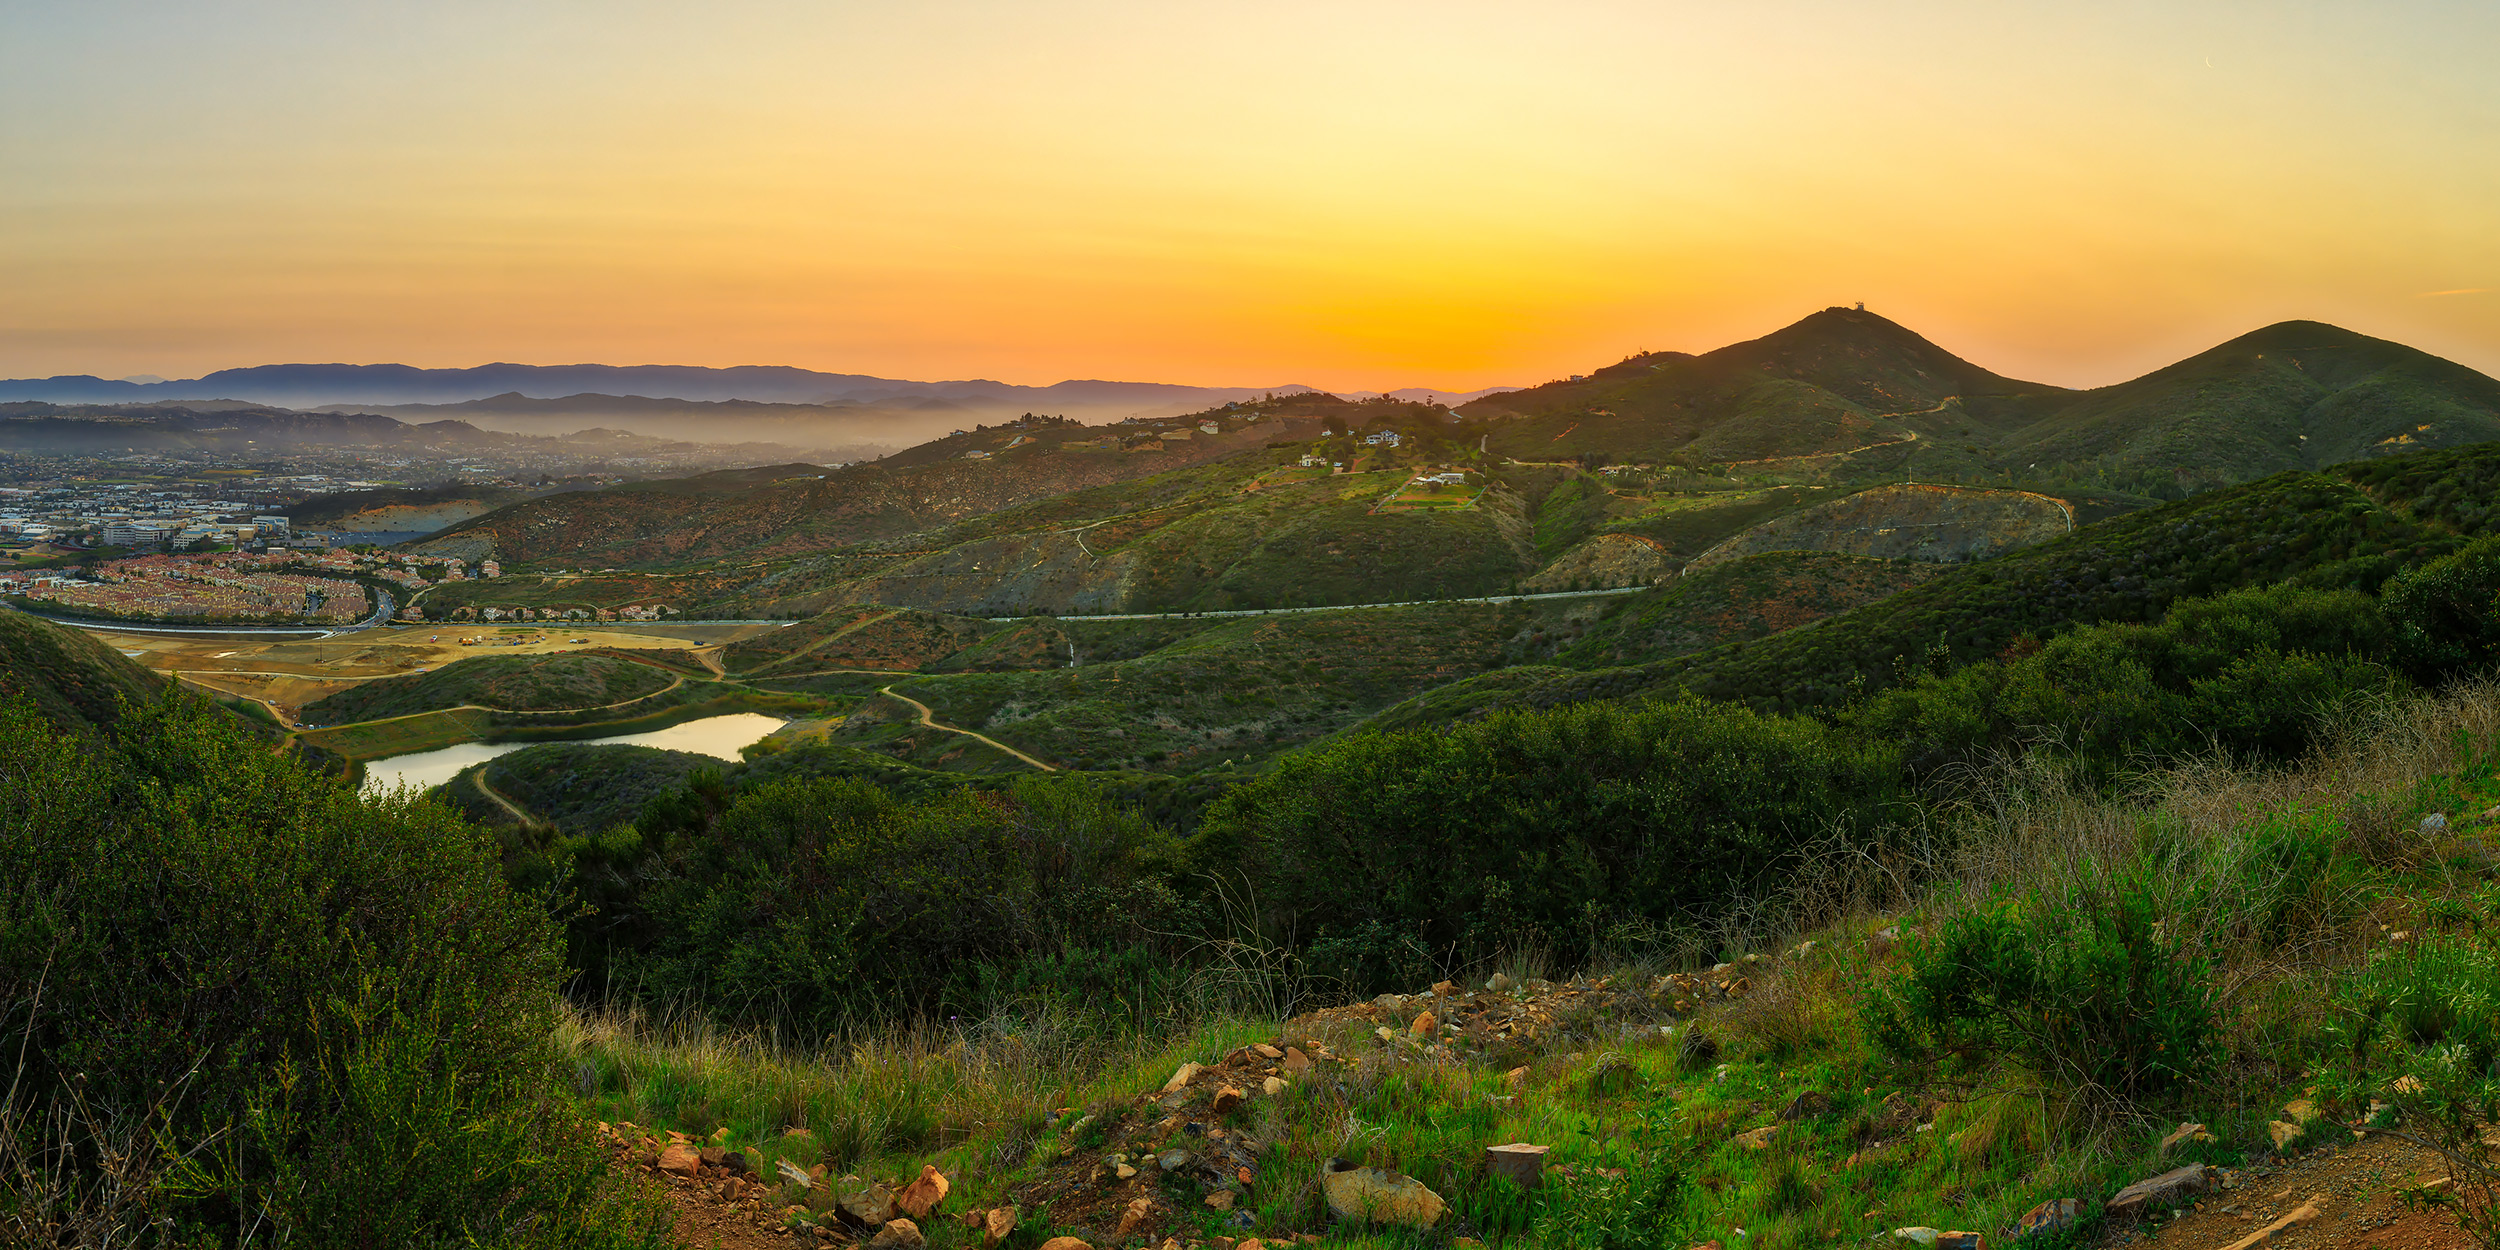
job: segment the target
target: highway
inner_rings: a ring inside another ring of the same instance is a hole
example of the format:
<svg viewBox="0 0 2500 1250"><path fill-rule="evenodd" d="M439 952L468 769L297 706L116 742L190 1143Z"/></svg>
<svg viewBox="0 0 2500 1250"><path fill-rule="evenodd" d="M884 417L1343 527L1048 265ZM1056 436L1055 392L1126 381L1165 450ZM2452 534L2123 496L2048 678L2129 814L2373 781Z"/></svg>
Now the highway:
<svg viewBox="0 0 2500 1250"><path fill-rule="evenodd" d="M1010 616L985 618L996 621L1033 620L1078 621L1120 621L1201 618L1251 617L1295 613L1330 612L1453 604L1501 604L1521 602L1634 594L1655 588L1648 584L1595 590L1533 593L1447 599L1264 609L1219 610L1146 614Z"/></svg>

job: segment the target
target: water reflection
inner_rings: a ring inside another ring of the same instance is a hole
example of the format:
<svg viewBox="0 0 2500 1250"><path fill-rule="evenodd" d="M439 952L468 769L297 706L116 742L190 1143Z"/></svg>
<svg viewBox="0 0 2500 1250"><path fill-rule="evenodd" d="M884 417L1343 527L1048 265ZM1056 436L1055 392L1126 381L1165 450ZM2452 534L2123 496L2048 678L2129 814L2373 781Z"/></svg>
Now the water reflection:
<svg viewBox="0 0 2500 1250"><path fill-rule="evenodd" d="M739 760L739 749L760 740L784 725L780 719L756 713L737 713L697 719L661 730L596 739L572 740L577 745L632 745L709 755L726 760ZM367 794L380 794L403 784L423 789L444 783L469 766L536 744L527 742L498 743L466 743L430 751L407 754L366 762L363 789Z"/></svg>

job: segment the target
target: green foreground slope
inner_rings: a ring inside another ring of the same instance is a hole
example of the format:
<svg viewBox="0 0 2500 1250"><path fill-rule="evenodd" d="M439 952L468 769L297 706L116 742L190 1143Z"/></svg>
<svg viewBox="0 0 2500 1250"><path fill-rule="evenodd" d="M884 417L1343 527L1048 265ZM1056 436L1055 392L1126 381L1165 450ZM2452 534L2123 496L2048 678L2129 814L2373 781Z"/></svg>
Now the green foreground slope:
<svg viewBox="0 0 2500 1250"><path fill-rule="evenodd" d="M0 694L22 693L51 721L66 728L93 730L117 720L124 701L149 703L163 694L164 681L83 630L61 626L21 613L0 609Z"/></svg>

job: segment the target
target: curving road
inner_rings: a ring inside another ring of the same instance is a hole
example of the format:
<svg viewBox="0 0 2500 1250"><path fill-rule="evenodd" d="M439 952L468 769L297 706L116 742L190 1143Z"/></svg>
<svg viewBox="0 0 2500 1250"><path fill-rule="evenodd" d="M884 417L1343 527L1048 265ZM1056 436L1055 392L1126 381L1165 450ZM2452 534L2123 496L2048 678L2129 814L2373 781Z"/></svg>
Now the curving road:
<svg viewBox="0 0 2500 1250"><path fill-rule="evenodd" d="M881 689L880 693L897 699L916 709L922 726L970 737L1008 754L1042 771L1059 771L1056 767L980 733L937 722L928 706L906 696L899 695L888 686Z"/></svg>

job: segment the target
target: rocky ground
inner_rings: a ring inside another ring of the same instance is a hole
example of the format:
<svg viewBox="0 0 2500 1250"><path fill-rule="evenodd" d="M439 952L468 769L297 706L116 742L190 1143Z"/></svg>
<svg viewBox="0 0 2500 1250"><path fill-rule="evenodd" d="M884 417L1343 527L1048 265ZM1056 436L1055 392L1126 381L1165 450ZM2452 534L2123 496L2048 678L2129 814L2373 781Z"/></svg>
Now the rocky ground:
<svg viewBox="0 0 2500 1250"><path fill-rule="evenodd" d="M2437 1186L2446 1175L2435 1152L2391 1136L2374 1134L2347 1145L2331 1146L2284 1163L2222 1175L2168 1220L2113 1238L2113 1244L2133 1243L2168 1250L2468 1250L2476 1244L2450 1212L2408 1209L2399 1191L2410 1187Z"/></svg>
<svg viewBox="0 0 2500 1250"><path fill-rule="evenodd" d="M891 1183L783 1164L758 1176L742 1153L711 1142L625 1124L600 1126L618 1157L662 1186L678 1211L678 1240L687 1247L912 1250L943 1229L940 1245L996 1247L1036 1220L1058 1232L1040 1250L1144 1247L1150 1250L1263 1250L1324 1240L1318 1229L1257 1236L1253 1209L1264 1199L1259 1104L1303 1082L1342 1082L1385 1060L1509 1062L1509 1089L1524 1096L1536 1056L1583 1043L1595 1026L1620 1031L1628 1020L1672 1021L1749 995L1753 978L1812 952L1812 943L1763 968L1761 956L1694 975L1517 983L1502 975L1477 991L1442 982L1425 991L1307 1013L1284 1023L1272 1039L1238 1047L1210 1064L1184 1063L1159 1086L1111 1103L1053 1109L1035 1145L1042 1167L1008 1194L1012 1206L948 1205L949 1180L934 1167ZM2167 1250L2471 1250L2453 1212L2409 1208L2403 1191L2444 1186L2437 1154L2388 1133L2346 1134L2302 1100L2284 1107L2279 1152L2241 1169L2187 1164L2106 1196L2102 1245ZM1315 1181L1339 1221L1436 1224L1443 1198L1405 1175L1330 1160ZM1899 1094L1886 1098L1846 1171L1934 1127L1935 1105ZM1903 1227L1870 1238L1885 1250L1984 1250L1989 1239L1974 1232ZM1520 1145L1487 1167L1519 1164L1549 1184L1601 1183L1565 1165L1543 1165L1543 1147ZM2058 1228L2084 1206L2074 1200L2042 1204L2014 1230ZM1779 1111L1780 1124L1822 1113L1809 1092ZM2182 1124L2162 1148L2211 1140L2200 1125ZM1739 1143L1763 1150L1781 1127L1740 1134ZM1459 1235L1448 1243L1460 1250L1479 1244Z"/></svg>

